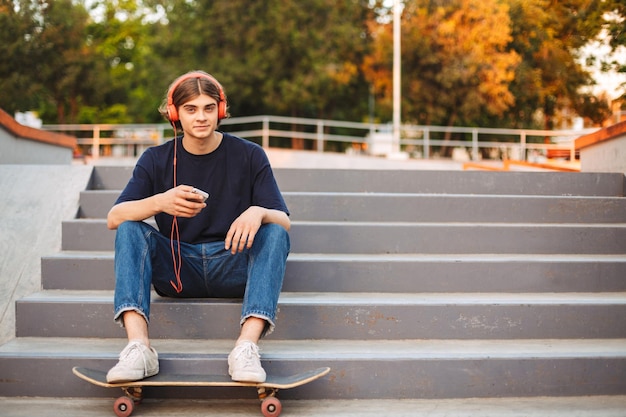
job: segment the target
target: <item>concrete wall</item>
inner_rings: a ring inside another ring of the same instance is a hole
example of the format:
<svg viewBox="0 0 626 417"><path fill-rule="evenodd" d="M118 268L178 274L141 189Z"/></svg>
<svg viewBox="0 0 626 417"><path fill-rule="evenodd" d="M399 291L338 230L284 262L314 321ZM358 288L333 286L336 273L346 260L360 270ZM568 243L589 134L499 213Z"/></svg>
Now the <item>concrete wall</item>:
<svg viewBox="0 0 626 417"><path fill-rule="evenodd" d="M621 172L626 174L626 133L622 136L609 141L601 142L584 148L580 150L581 170L585 172Z"/></svg>
<svg viewBox="0 0 626 417"><path fill-rule="evenodd" d="M584 172L617 172L626 173L626 120L577 139L575 143L576 149L580 150L581 170Z"/></svg>
<svg viewBox="0 0 626 417"><path fill-rule="evenodd" d="M28 139L19 138L15 137L4 129L0 129L0 164L63 164L68 165L72 163L73 153L71 148L64 147Z"/></svg>
<svg viewBox="0 0 626 417"><path fill-rule="evenodd" d="M20 124L4 110L0 109L0 164L71 164L73 156L73 150L76 146L76 137L50 132Z"/></svg>

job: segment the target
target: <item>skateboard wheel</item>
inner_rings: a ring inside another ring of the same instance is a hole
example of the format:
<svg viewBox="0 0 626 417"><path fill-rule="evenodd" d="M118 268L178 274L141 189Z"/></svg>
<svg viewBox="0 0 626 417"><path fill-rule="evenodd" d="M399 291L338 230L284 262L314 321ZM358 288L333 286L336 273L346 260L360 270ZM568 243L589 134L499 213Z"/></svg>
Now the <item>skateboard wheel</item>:
<svg viewBox="0 0 626 417"><path fill-rule="evenodd" d="M134 401L130 398L125 396L123 397L119 397L114 403L114 410L115 414L119 417L127 417L131 415L133 411L134 407Z"/></svg>
<svg viewBox="0 0 626 417"><path fill-rule="evenodd" d="M269 397L262 401L261 410L264 417L275 417L279 416L282 410L282 405L279 399L275 397Z"/></svg>

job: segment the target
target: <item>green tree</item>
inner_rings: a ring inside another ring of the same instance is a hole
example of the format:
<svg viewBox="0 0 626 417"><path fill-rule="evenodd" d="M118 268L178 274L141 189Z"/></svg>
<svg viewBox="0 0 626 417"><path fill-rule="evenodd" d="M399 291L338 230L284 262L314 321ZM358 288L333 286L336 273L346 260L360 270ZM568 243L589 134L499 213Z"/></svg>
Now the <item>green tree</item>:
<svg viewBox="0 0 626 417"><path fill-rule="evenodd" d="M83 104L82 98L93 93L92 85L88 74L93 64L93 56L85 42L85 30L89 17L85 9L80 5L74 5L71 0L55 0L47 3L40 9L42 21L41 30L38 36L41 49L41 61L36 63L39 78L44 85L52 102L56 108L58 123L75 122L78 114L79 106Z"/></svg>
<svg viewBox="0 0 626 417"><path fill-rule="evenodd" d="M367 48L365 23L371 10L366 1L340 0L313 0L305 2L290 0L255 2L240 0L221 2L206 0L171 0L163 3L167 14L167 24L163 24L159 30L166 31L170 37L155 37L154 51L160 51L165 63L164 71L170 79L184 71L195 69L206 69L222 81L230 98L231 112L236 115L262 114L267 113L297 116L334 117L340 114L345 117L358 117L359 111L367 108L367 90L358 68Z"/></svg>
<svg viewBox="0 0 626 417"><path fill-rule="evenodd" d="M40 58L41 54L37 35L39 26L36 21L37 6L30 1L23 0L14 2L7 0L0 0L0 54L3 58L0 63L0 107L12 114L17 111L31 110L38 107L43 94L41 84L36 77L37 73L35 65Z"/></svg>
<svg viewBox="0 0 626 417"><path fill-rule="evenodd" d="M104 0L93 5L99 12L99 21L92 21L86 30L91 50L98 57L91 85L96 86L97 94L88 102L99 110L94 115L97 119L90 122L111 123L141 123L162 121L156 110L160 101L155 92L160 85L157 77L153 75L152 68L157 67L161 57L153 56L150 44L150 32L153 24L146 21L147 16L153 12L137 0Z"/></svg>
<svg viewBox="0 0 626 417"><path fill-rule="evenodd" d="M6 59L0 70L3 93L0 104L9 111L38 109L45 120L62 123L74 121L83 102L83 97L90 96L93 92L88 74L93 64L93 56L85 41L85 28L89 17L84 7L69 0L42 1L32 0L18 0L14 2L4 2L0 9L1 43Z"/></svg>
<svg viewBox="0 0 626 417"><path fill-rule="evenodd" d="M147 61L150 52L146 47L146 32L150 26L143 21L147 11L136 0L124 0L92 2L94 8L98 8L101 20L95 21L81 3L70 0L17 0L13 3L3 0L0 10L0 51L7 59L0 62L0 83L3 93L0 97L0 106L11 112L21 110L38 109L45 122L63 123L72 122L95 123L101 122L118 123L156 121L158 100L147 83L146 78L151 79Z"/></svg>

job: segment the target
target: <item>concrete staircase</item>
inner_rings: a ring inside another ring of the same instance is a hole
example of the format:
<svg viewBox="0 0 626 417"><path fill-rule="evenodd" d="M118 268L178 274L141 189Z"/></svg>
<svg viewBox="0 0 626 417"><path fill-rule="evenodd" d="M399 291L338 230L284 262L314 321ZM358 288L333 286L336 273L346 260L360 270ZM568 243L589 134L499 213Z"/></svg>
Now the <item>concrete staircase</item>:
<svg viewBox="0 0 626 417"><path fill-rule="evenodd" d="M292 252L289 257L276 331L260 345L267 373L288 374L308 367L332 366L331 375L305 387L283 392L284 399L438 398L626 395L626 185L622 174L292 169L276 169L276 176L292 213ZM74 365L105 369L113 365L125 343L123 330L112 322L113 272L113 242L115 233L106 229L105 215L131 174L131 167L95 167L90 187L81 194L78 217L62 224L62 251L42 259L42 290L16 302L16 338L0 348L0 396L81 397L110 397L118 393L86 385L70 373ZM226 357L238 332L240 300L173 300L153 296L151 335L160 354L162 372L226 373ZM163 389L147 390L146 396L185 398L254 398L253 391L232 389Z"/></svg>

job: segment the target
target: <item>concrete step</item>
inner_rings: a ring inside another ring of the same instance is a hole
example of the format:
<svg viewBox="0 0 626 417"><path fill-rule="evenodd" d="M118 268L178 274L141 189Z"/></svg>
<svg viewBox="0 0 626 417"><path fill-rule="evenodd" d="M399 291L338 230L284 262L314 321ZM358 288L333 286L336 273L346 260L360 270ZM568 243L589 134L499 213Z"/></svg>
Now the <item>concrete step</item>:
<svg viewBox="0 0 626 417"><path fill-rule="evenodd" d="M521 173L276 169L277 180L293 213L292 242L276 331L261 343L264 365L269 373L284 374L311 367L332 366L329 377L301 389L282 392L284 399L416 399L622 395L626 393L626 258L626 204L623 174ZM80 197L80 217L62 224L62 251L41 259L43 290L16 302L16 339L0 347L0 396L109 397L118 393L89 386L71 374L72 365L109 369L125 344L123 331L113 320L113 231L107 230L104 217L132 173L132 167L95 167L89 188ZM226 357L238 333L241 300L171 300L153 295L151 337L161 357L161 369L189 373L226 373ZM147 391L148 398L218 398L244 400L255 396L236 389L166 389Z"/></svg>
<svg viewBox="0 0 626 417"><path fill-rule="evenodd" d="M361 340L304 340L276 341L267 339L261 343L263 365L270 374L283 375L320 366L331 366L331 373L323 379L298 389L281 391L281 399L402 399L601 395L618 395L626 391L626 339L582 340L578 339L510 340ZM18 338L0 347L0 392L6 396L74 397L109 397L118 393L90 385L71 375L72 366L83 366L106 370L116 362L118 353L126 343L123 339L51 338ZM206 341L167 339L152 342L159 353L162 372L177 372L194 374L215 373L226 374L226 357L233 344L233 340L215 340ZM167 388L146 390L147 398L254 398L255 393L225 388L216 389ZM411 375L410 382L397 375ZM24 375L39 375L36 379Z"/></svg>
<svg viewBox="0 0 626 417"><path fill-rule="evenodd" d="M474 253L545 254L623 254L626 243L626 223L578 224L551 223L547 224L505 223L415 223L393 222L384 223L346 222L293 222L290 233L292 253L397 254L418 253L427 254L443 254L447 253L466 254ZM108 230L104 219L76 219L62 222L62 250L84 250L101 251L112 250L114 246L115 231Z"/></svg>
<svg viewBox="0 0 626 417"><path fill-rule="evenodd" d="M419 292L423 293L436 292L599 292L626 292L626 256L619 255L497 254L448 254L436 255L414 254L393 255L377 254L359 255L291 253L288 258L283 290L287 292ZM114 251L93 252L89 251L63 251L41 259L42 283L43 289L58 290L114 290Z"/></svg>
<svg viewBox="0 0 626 417"><path fill-rule="evenodd" d="M458 223L375 223L307 222L295 222L290 233L293 251L312 253L390 253L412 253L435 254L455 253L460 254L494 253L505 254L573 254L577 253L594 254L622 254L626 245L626 224L576 224Z"/></svg>
<svg viewBox="0 0 626 417"><path fill-rule="evenodd" d="M283 415L315 417L376 417L385 416L406 417L585 417L623 417L626 406L626 396L613 396L543 397L472 398L452 399L402 399L318 400L283 400ZM28 416L49 417L111 417L112 398L42 398L0 397L4 417L24 417ZM151 398L144 400L138 409L142 416L163 416L206 417L207 413L223 417L235 417L259 415L259 403L257 399L241 400L228 400L206 397L192 401L184 399L167 399Z"/></svg>
<svg viewBox="0 0 626 417"><path fill-rule="evenodd" d="M560 195L605 196L621 197L625 195L624 175L619 173L510 172L460 171L412 171L386 170L278 169L274 171L281 191L338 192L427 193L438 194Z"/></svg>
<svg viewBox="0 0 626 417"><path fill-rule="evenodd" d="M494 222L517 223L626 223L626 199L617 197L524 196L506 195L470 195L466 194L448 195L423 194L359 193L315 193L287 192L282 194L291 212L292 221L363 221L378 222L391 220L401 222ZM106 218L108 212L119 195L120 190L86 190L80 194L80 218Z"/></svg>
<svg viewBox="0 0 626 417"><path fill-rule="evenodd" d="M577 173L555 172L501 172L465 171L424 171L336 169L294 169L276 168L274 173L282 192L371 192L396 193L459 194L543 195L624 197L625 193L624 175L619 173ZM100 190L122 190L132 175L132 167L118 167L96 166L90 188Z"/></svg>
<svg viewBox="0 0 626 417"><path fill-rule="evenodd" d="M325 293L283 293L280 298L277 328L271 338L289 340L318 339L368 339L373 340L426 339L605 338L626 338L626 293L405 293ZM112 319L113 309L113 293L109 291L44 291L20 299L16 305L16 336L21 337L119 337L122 332ZM237 339L241 309L241 299L179 299L163 298L152 293L151 318L151 336L155 338L210 339L214 338Z"/></svg>

